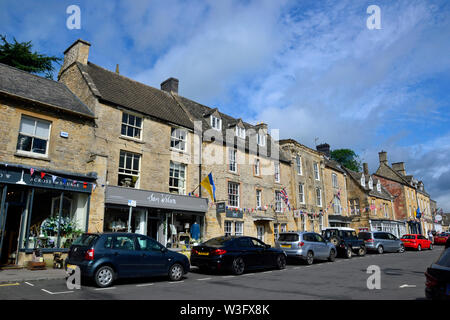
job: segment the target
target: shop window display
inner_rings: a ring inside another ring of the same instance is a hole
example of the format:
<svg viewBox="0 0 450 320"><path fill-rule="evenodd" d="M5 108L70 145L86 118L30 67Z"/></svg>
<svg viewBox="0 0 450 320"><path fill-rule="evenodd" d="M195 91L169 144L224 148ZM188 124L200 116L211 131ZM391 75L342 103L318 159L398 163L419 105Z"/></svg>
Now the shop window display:
<svg viewBox="0 0 450 320"><path fill-rule="evenodd" d="M46 249L65 248L69 248L72 243L79 235L85 231L86 227L87 209L88 195L86 194L35 189L33 202L30 206L33 210L27 214L30 228L28 231L28 244L27 249L42 248ZM22 247L26 246L27 240L24 236Z"/></svg>

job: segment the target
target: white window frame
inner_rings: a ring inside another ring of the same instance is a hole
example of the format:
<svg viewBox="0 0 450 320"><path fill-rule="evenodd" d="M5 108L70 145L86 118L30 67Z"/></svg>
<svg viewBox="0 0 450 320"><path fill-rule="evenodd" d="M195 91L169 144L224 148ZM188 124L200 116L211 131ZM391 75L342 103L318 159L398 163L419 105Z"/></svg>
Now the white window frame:
<svg viewBox="0 0 450 320"><path fill-rule="evenodd" d="M175 150L186 152L187 148L187 130L180 128L171 128L171 148ZM176 146L178 141L178 145L184 146L180 148Z"/></svg>
<svg viewBox="0 0 450 320"><path fill-rule="evenodd" d="M16 152L23 154L39 156L43 157L47 157L49 148L51 132L52 123L49 121L36 118L25 115L22 115L19 127L19 132L18 139L16 147ZM20 135L32 138L31 145L31 149L30 151L18 149ZM34 139L38 139L46 141L45 153L33 152L33 143ZM22 132L20 128L21 128L23 119L28 119L26 120L34 121L34 125L33 134ZM36 136L36 129L39 122L43 124L48 125L48 133L47 137Z"/></svg>
<svg viewBox="0 0 450 320"><path fill-rule="evenodd" d="M142 140L143 117L127 112L122 112L121 131L121 136L138 140ZM139 137L133 136L128 135L128 129L129 127L133 129L133 133L135 130L139 130ZM133 124L132 125L129 121L131 116L135 118L135 120ZM139 118L141 122L140 126L136 126L136 119ZM124 122L124 118L125 114L127 117L127 122ZM125 134L122 133L123 129L125 125L126 131L125 129Z"/></svg>
<svg viewBox="0 0 450 320"><path fill-rule="evenodd" d="M316 190L316 204L318 207L322 207L322 192L321 188L317 187Z"/></svg>
<svg viewBox="0 0 450 320"><path fill-rule="evenodd" d="M225 220L224 225L224 235L227 236L231 236L233 231L232 228L233 230L233 225L232 221L228 220Z"/></svg>
<svg viewBox="0 0 450 320"><path fill-rule="evenodd" d="M120 150L119 162L118 171L118 175L123 175L133 177L137 177L136 182L134 188L138 189L139 188L140 180L140 169L141 165L142 155L124 150ZM131 157L131 168L126 167L127 162L128 161L126 160ZM120 159L122 156L122 154L124 158L123 162L124 166L122 168L120 165ZM138 160L138 167L136 170L135 165L135 161L134 161L137 156Z"/></svg>
<svg viewBox="0 0 450 320"><path fill-rule="evenodd" d="M257 189L256 192L256 205L257 209L260 209L262 206L262 191L259 189Z"/></svg>
<svg viewBox="0 0 450 320"><path fill-rule="evenodd" d="M369 183L369 189L372 190L373 188L373 181L371 177L370 176Z"/></svg>
<svg viewBox="0 0 450 320"><path fill-rule="evenodd" d="M334 214L341 215L342 213L342 207L339 198L335 195L334 194L333 201L333 208Z"/></svg>
<svg viewBox="0 0 450 320"><path fill-rule="evenodd" d="M210 122L211 127L216 130L221 131L222 127L222 119L212 115L210 118L211 119Z"/></svg>
<svg viewBox="0 0 450 320"><path fill-rule="evenodd" d="M333 188L338 189L339 187L338 181L338 177L336 173L332 173L332 184Z"/></svg>
<svg viewBox="0 0 450 320"><path fill-rule="evenodd" d="M282 195L281 191L276 190L275 193L275 212L282 212L283 208L283 202Z"/></svg>
<svg viewBox="0 0 450 320"><path fill-rule="evenodd" d="M365 178L364 173L361 177L361 181L360 181L362 186L365 187Z"/></svg>
<svg viewBox="0 0 450 320"><path fill-rule="evenodd" d="M259 159L255 159L254 170L254 172L256 176L260 176L261 173L260 168L260 161Z"/></svg>
<svg viewBox="0 0 450 320"><path fill-rule="evenodd" d="M169 178L169 192L181 195L185 195L186 193L186 172L187 167L185 164L176 162L170 161ZM172 186L171 181L178 181L178 187L177 185L173 185ZM178 171L178 177L174 174ZM176 190L178 192L172 192ZM181 181L181 185L180 187L180 183Z"/></svg>
<svg viewBox="0 0 450 320"><path fill-rule="evenodd" d="M234 225L235 229L234 233L236 237L237 236L243 236L244 234L244 222L242 221L235 221Z"/></svg>
<svg viewBox="0 0 450 320"><path fill-rule="evenodd" d="M258 132L257 137L257 144L260 146L265 146L266 144L266 135L267 134L263 133Z"/></svg>
<svg viewBox="0 0 450 320"><path fill-rule="evenodd" d="M236 126L236 136L242 139L245 139L246 135L245 134L245 128L238 126Z"/></svg>
<svg viewBox="0 0 450 320"><path fill-rule="evenodd" d="M378 180L377 187L377 191L381 193L381 185L379 181Z"/></svg>
<svg viewBox="0 0 450 320"><path fill-rule="evenodd" d="M305 188L304 183L299 183L299 187L298 191L299 197L299 203L301 204L305 204Z"/></svg>
<svg viewBox="0 0 450 320"><path fill-rule="evenodd" d="M235 208L239 208L240 202L240 196L239 192L241 191L239 189L241 184L229 181L228 184L228 206L231 207ZM234 196L234 200L233 198Z"/></svg>
<svg viewBox="0 0 450 320"><path fill-rule="evenodd" d="M297 155L296 160L296 164L297 174L299 175L303 175L302 166L302 157L299 155Z"/></svg>
<svg viewBox="0 0 450 320"><path fill-rule="evenodd" d="M280 182L280 164L279 162L275 162L274 165L274 174L275 182Z"/></svg>
<svg viewBox="0 0 450 320"><path fill-rule="evenodd" d="M318 162L314 162L313 165L314 178L316 181L320 181L319 162L318 164Z"/></svg>
<svg viewBox="0 0 450 320"><path fill-rule="evenodd" d="M278 240L280 231L280 224L278 223L274 223L274 239L277 240Z"/></svg>
<svg viewBox="0 0 450 320"><path fill-rule="evenodd" d="M237 150L233 148L230 148L228 154L228 161L229 159L228 169L230 172L237 173Z"/></svg>
<svg viewBox="0 0 450 320"><path fill-rule="evenodd" d="M287 224L285 223L281 223L280 226L280 232L283 233L287 232Z"/></svg>

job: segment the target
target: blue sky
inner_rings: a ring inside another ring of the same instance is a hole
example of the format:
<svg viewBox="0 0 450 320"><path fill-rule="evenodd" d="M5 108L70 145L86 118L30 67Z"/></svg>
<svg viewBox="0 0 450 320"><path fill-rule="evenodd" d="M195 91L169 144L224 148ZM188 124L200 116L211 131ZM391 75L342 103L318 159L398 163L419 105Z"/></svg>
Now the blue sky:
<svg viewBox="0 0 450 320"><path fill-rule="evenodd" d="M345 0L315 1L265 0L229 1L221 0L199 1L192 0L140 1L39 1L0 1L0 33L25 41L31 40L38 51L62 57L62 53L74 40L81 38L91 42L90 61L111 70L119 63L121 74L158 88L162 81L172 76L180 79L180 94L252 123L264 121L273 129L280 129L280 138L291 137L312 148L316 142L328 142L332 148L352 148L368 163L371 172L378 168L378 151L386 150L390 162L406 161L406 171L424 181L426 189L444 210L450 211L450 23L450 1L361 1ZM74 4L81 8L81 30L66 29L66 7ZM370 30L366 27L367 7L374 4L381 8L381 30Z"/></svg>

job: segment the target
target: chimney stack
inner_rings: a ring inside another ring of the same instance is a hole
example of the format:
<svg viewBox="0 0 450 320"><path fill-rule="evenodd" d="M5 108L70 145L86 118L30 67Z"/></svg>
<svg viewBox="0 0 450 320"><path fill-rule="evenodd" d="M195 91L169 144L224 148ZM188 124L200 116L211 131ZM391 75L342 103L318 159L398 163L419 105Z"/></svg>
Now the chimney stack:
<svg viewBox="0 0 450 320"><path fill-rule="evenodd" d="M364 175L369 175L368 163L363 163L363 169Z"/></svg>
<svg viewBox="0 0 450 320"><path fill-rule="evenodd" d="M406 172L404 162L399 162L397 163L392 163L392 169L404 176L406 176Z"/></svg>
<svg viewBox="0 0 450 320"><path fill-rule="evenodd" d="M64 51L64 62L60 70L58 77L71 65L75 62L78 62L83 64L87 64L89 55L89 51L91 44L83 39L78 39L70 46Z"/></svg>
<svg viewBox="0 0 450 320"><path fill-rule="evenodd" d="M382 163L386 165L388 165L387 156L387 152L383 151L379 152L379 161L381 165Z"/></svg>
<svg viewBox="0 0 450 320"><path fill-rule="evenodd" d="M316 146L316 150L320 152L325 154L329 159L330 157L330 145L326 143L322 144Z"/></svg>
<svg viewBox="0 0 450 320"><path fill-rule="evenodd" d="M179 80L175 78L172 77L168 79L161 83L161 90L171 93L179 94L178 93Z"/></svg>

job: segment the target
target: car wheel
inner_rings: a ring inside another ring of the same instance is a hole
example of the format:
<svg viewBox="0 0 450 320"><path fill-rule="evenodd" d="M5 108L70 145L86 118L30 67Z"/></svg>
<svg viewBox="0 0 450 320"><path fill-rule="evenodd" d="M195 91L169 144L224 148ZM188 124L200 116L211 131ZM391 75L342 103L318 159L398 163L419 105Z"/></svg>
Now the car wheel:
<svg viewBox="0 0 450 320"><path fill-rule="evenodd" d="M102 288L105 288L111 286L114 280L115 275L114 271L111 267L107 266L101 266L96 272L94 277L96 285Z"/></svg>
<svg viewBox="0 0 450 320"><path fill-rule="evenodd" d="M232 263L232 273L235 275L239 275L243 274L245 269L245 265L244 261L242 257L238 257L234 259Z"/></svg>
<svg viewBox="0 0 450 320"><path fill-rule="evenodd" d="M378 254L383 254L384 252L384 247L380 245L381 246L378 246L377 250Z"/></svg>
<svg viewBox="0 0 450 320"><path fill-rule="evenodd" d="M360 247L358 251L358 256L365 256L366 252L366 248L364 247Z"/></svg>
<svg viewBox="0 0 450 320"><path fill-rule="evenodd" d="M184 273L184 269L182 265L178 263L174 263L170 268L168 273L170 281L178 281L182 279Z"/></svg>
<svg viewBox="0 0 450 320"><path fill-rule="evenodd" d="M401 253L405 252L405 248L403 244L402 244L399 249L399 253Z"/></svg>
<svg viewBox="0 0 450 320"><path fill-rule="evenodd" d="M277 256L276 265L277 269L282 270L280 269L285 269L286 267L286 257L282 254L281 254Z"/></svg>
<svg viewBox="0 0 450 320"><path fill-rule="evenodd" d="M311 265L313 264L314 260L314 255L312 251L309 251L307 254L306 261L305 259L306 263L306 264Z"/></svg>
<svg viewBox="0 0 450 320"><path fill-rule="evenodd" d="M418 245L418 246L417 250L420 251L422 250L421 245Z"/></svg>
<svg viewBox="0 0 450 320"><path fill-rule="evenodd" d="M330 252L330 254L328 258L328 261L333 262L335 261L336 257L336 251L333 249L331 249Z"/></svg>
<svg viewBox="0 0 450 320"><path fill-rule="evenodd" d="M345 257L348 259L352 258L352 249L351 247L347 247Z"/></svg>

